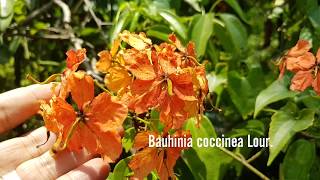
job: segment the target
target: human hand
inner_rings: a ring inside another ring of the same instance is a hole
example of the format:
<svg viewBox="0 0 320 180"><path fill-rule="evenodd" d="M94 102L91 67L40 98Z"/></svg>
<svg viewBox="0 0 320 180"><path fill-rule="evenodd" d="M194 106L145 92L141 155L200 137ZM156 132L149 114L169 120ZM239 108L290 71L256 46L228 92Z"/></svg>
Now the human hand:
<svg viewBox="0 0 320 180"><path fill-rule="evenodd" d="M54 143L56 138L54 134L50 132L50 137L44 145L44 143L47 139L47 131L45 127L41 127L24 136L11 139L0 143L0 178L7 179L104 179L110 171L110 166L100 158L95 158L86 151L84 150L80 152L71 152L67 150L60 152L53 156L49 151ZM36 84L27 87L23 87L0 94L0 134L15 127L39 111L39 100L48 100L52 97L51 84L41 85Z"/></svg>

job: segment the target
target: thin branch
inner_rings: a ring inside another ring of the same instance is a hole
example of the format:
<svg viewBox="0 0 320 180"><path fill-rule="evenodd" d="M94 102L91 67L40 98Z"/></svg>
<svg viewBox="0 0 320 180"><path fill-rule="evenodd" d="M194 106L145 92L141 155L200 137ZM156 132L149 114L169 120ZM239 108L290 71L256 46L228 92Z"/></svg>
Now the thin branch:
<svg viewBox="0 0 320 180"><path fill-rule="evenodd" d="M66 34L49 34L37 35L33 35L22 33L5 33L6 36L10 37L15 36L19 36L26 37L32 39L44 39L61 40L66 40L71 39L69 38L71 37Z"/></svg>
<svg viewBox="0 0 320 180"><path fill-rule="evenodd" d="M51 1L49 2L41 7L41 8L35 10L28 16L27 17L20 25L24 25L27 24L36 17L46 11L52 6L53 2Z"/></svg>
<svg viewBox="0 0 320 180"><path fill-rule="evenodd" d="M264 148L262 149L258 152L252 156L248 159L247 160L248 163L250 163L256 159L261 155L263 154L261 153L263 153L265 149Z"/></svg>
<svg viewBox="0 0 320 180"><path fill-rule="evenodd" d="M254 173L262 179L265 180L271 180L261 172L251 165L245 160L242 159L238 156L234 154L234 153L223 147L219 147L219 149L239 162L245 166Z"/></svg>
<svg viewBox="0 0 320 180"><path fill-rule="evenodd" d="M105 22L101 21L95 14L92 8L92 4L91 4L90 0L84 0L84 2L90 13L93 19L97 25L100 30L101 28L101 26L108 25L113 25L113 23Z"/></svg>
<svg viewBox="0 0 320 180"><path fill-rule="evenodd" d="M63 15L63 22L66 23L70 23L71 21L71 12L69 6L64 2L60 0L54 0L55 5L56 4L62 9L64 17Z"/></svg>

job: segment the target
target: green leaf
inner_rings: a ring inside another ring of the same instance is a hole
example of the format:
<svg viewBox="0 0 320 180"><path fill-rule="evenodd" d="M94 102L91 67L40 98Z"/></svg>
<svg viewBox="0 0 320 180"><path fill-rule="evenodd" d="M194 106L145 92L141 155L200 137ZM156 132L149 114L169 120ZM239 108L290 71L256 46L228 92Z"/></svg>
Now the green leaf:
<svg viewBox="0 0 320 180"><path fill-rule="evenodd" d="M6 30L6 29L10 24L14 13L13 12L14 2L16 1L12 0L2 0L0 4L0 31L2 32Z"/></svg>
<svg viewBox="0 0 320 180"><path fill-rule="evenodd" d="M214 92L218 94L218 95L221 94L224 87L227 83L227 79L226 74L223 73L217 74L214 71L212 72L206 76L208 81L209 92Z"/></svg>
<svg viewBox="0 0 320 180"><path fill-rule="evenodd" d="M195 180L195 179L192 174L189 168L183 160L184 159L180 158L176 161L176 164L174 168L174 171L176 175L178 178L178 180L182 180L186 179L191 180Z"/></svg>
<svg viewBox="0 0 320 180"><path fill-rule="evenodd" d="M132 147L134 142L134 139L136 132L134 127L132 127L127 129L126 128L123 139L122 140L122 145L125 150L125 152L127 152L128 153Z"/></svg>
<svg viewBox="0 0 320 180"><path fill-rule="evenodd" d="M201 12L201 9L199 4L199 0L185 0L185 2L186 2L197 11L200 12Z"/></svg>
<svg viewBox="0 0 320 180"><path fill-rule="evenodd" d="M235 45L233 43L231 39L231 37L227 31L225 25L217 22L218 21L213 21L215 22L214 27L214 34L217 38L225 51L232 53L235 53L236 51Z"/></svg>
<svg viewBox="0 0 320 180"><path fill-rule="evenodd" d="M8 47L5 45L0 45L0 55L1 53L0 58L0 64L4 64L8 62L9 62L10 58L11 58L11 54Z"/></svg>
<svg viewBox="0 0 320 180"><path fill-rule="evenodd" d="M317 0L302 0L304 1L299 0L295 2L297 4L295 4L298 11L300 11L305 14L306 14L311 11L315 8L318 7L318 3Z"/></svg>
<svg viewBox="0 0 320 180"><path fill-rule="evenodd" d="M280 152L289 142L292 137L298 132L306 129L313 124L315 112L313 110L309 109L298 110L295 104L289 102L287 105L277 112L271 117L271 120L269 132L270 144L269 151L270 153L268 161L268 167Z"/></svg>
<svg viewBox="0 0 320 180"><path fill-rule="evenodd" d="M187 38L187 30L183 23L181 23L178 17L174 14L169 11L165 10L160 10L159 13L162 18L167 21L175 32L185 41Z"/></svg>
<svg viewBox="0 0 320 180"><path fill-rule="evenodd" d="M241 22L236 16L230 14L224 13L222 13L218 16L220 16L225 25L226 34L229 38L230 39L235 52L239 54L241 51L242 50L246 48L247 44L247 34L246 30L244 26ZM221 38L219 38L221 42L224 41L226 41L226 39L223 39L223 35Z"/></svg>
<svg viewBox="0 0 320 180"><path fill-rule="evenodd" d="M99 31L97 28L87 27L83 28L82 28L79 30L80 36L84 37L88 36L92 36L92 35L96 36Z"/></svg>
<svg viewBox="0 0 320 180"><path fill-rule="evenodd" d="M131 157L132 156L128 157L119 161L116 165L114 169L111 177L109 178L108 176L108 179L113 180L122 180L126 179L127 175L128 177L131 171L128 165L129 162L131 158Z"/></svg>
<svg viewBox="0 0 320 180"><path fill-rule="evenodd" d="M200 180L204 180L208 179L215 180L221 179L226 171L226 165L232 161L230 157L217 148L210 147L206 148L202 147L197 147L196 140L198 138L204 138L217 137L216 133L212 124L207 117L203 116L199 129L195 124L194 119L189 119L186 125L185 129L190 130L193 140L193 148L188 149L183 152L182 157L188 167L191 171L195 179Z"/></svg>
<svg viewBox="0 0 320 180"><path fill-rule="evenodd" d="M320 178L320 160L319 156L317 156L314 161L314 162L310 171L310 180L317 180L318 178L319 176Z"/></svg>
<svg viewBox="0 0 320 180"><path fill-rule="evenodd" d="M284 158L283 164L281 165L281 169L284 179L310 180L310 171L312 167L314 160L316 157L316 153L315 144L306 140L302 139L298 139L300 140L295 141L289 148Z"/></svg>
<svg viewBox="0 0 320 180"><path fill-rule="evenodd" d="M167 26L161 25L157 25L152 27L146 32L147 36L154 37L163 41L168 41L168 35L172 32Z"/></svg>
<svg viewBox="0 0 320 180"><path fill-rule="evenodd" d="M315 29L319 32L320 30L320 6L317 7L312 9L309 13L308 17L311 23Z"/></svg>
<svg viewBox="0 0 320 180"><path fill-rule="evenodd" d="M10 53L13 54L16 52L22 41L22 37L15 36L15 38L14 36L10 43L9 48Z"/></svg>
<svg viewBox="0 0 320 180"><path fill-rule="evenodd" d="M246 77L241 76L238 72L234 71L232 71L228 73L228 88L227 88L230 95L232 101L244 119L246 119L249 115L253 113L254 109L254 104L256 96L256 94L254 88L247 79Z"/></svg>
<svg viewBox="0 0 320 180"><path fill-rule="evenodd" d="M248 24L248 19L245 14L242 10L239 4L236 0L225 0L226 3L228 3L228 5L232 7L234 11L238 14L241 19Z"/></svg>
<svg viewBox="0 0 320 180"><path fill-rule="evenodd" d="M293 97L298 93L288 90L288 89L285 83L286 80L287 82L287 79L281 79L274 81L272 84L262 91L259 94L256 99L254 117L256 117L263 108L270 104L280 100L292 97Z"/></svg>
<svg viewBox="0 0 320 180"><path fill-rule="evenodd" d="M135 31L137 27L139 24L138 22L141 14L139 13L141 12L137 11L136 12L135 11L129 27L129 31L131 32Z"/></svg>
<svg viewBox="0 0 320 180"><path fill-rule="evenodd" d="M209 60L211 60L212 64L217 64L219 60L219 53L220 53L216 47L215 46L213 41L211 40L209 40L207 46L207 50L206 50Z"/></svg>
<svg viewBox="0 0 320 180"><path fill-rule="evenodd" d="M238 127L233 128L233 130L226 135L229 137L242 137L246 136L250 134L252 136L256 137L260 137L264 136L265 131L265 127L264 123L259 120L250 120L244 122Z"/></svg>
<svg viewBox="0 0 320 180"><path fill-rule="evenodd" d="M200 15L194 16L193 22L194 21L196 22L193 27L192 30L191 36L191 40L195 42L197 55L200 57L201 57L204 55L207 45L209 39L213 31L213 14L211 13L209 13L204 15Z"/></svg>
<svg viewBox="0 0 320 180"><path fill-rule="evenodd" d="M116 22L115 23L115 24L112 30L111 31L110 40L110 44L112 44L113 40L115 40L118 36L119 33L127 26L128 22L130 19L131 18L130 13L126 12L124 13L120 16L118 21Z"/></svg>

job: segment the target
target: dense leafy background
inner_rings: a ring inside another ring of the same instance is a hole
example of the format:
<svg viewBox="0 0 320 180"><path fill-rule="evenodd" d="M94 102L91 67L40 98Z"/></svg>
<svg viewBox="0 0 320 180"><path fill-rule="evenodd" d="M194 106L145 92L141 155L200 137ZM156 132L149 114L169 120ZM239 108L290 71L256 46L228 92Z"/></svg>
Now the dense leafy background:
<svg viewBox="0 0 320 180"><path fill-rule="evenodd" d="M50 1L32 0L2 0L0 6L0 92L31 84L25 77L29 72L40 80L46 79L49 75L60 71L64 68L65 52L71 48L85 47L88 52L88 59L82 68L95 75L94 64L97 52L110 47L112 41L121 30L143 31L156 42L167 41L168 33L174 32L184 43L190 40L195 41L198 58L203 63L207 63L207 68L210 91L206 104L206 116L199 130L189 123L185 126L192 131L193 137L214 137L223 134L230 137L245 137L249 134L256 137L269 137L274 145L271 149L259 148L243 148L229 149L237 154L241 153L244 158L248 158L258 152L260 156L250 163L269 177L275 179L318 179L320 175L319 146L320 131L319 112L320 100L311 89L300 94L288 90L291 74L286 74L284 79L278 80L277 59L300 38L309 40L313 45L313 53L320 45L320 3L316 0L277 0L273 1L235 0L141 0L130 1L120 0L70 0L66 1L54 0ZM177 176L181 179L247 179L258 179L258 177L232 158L216 148L201 149L196 147L184 152L176 167ZM0 137L1 140L20 135L42 124L38 117L33 119ZM110 179L120 179L131 173L127 167L128 154L122 155L127 158L118 163ZM131 148L134 131L129 129L123 142L126 150ZM155 179L156 175L152 174L149 179Z"/></svg>

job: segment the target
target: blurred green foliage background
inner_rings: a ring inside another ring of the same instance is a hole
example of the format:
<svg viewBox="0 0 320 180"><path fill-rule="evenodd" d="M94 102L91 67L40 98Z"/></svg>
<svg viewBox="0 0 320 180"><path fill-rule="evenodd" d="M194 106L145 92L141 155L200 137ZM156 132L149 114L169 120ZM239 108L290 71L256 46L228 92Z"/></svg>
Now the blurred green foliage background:
<svg viewBox="0 0 320 180"><path fill-rule="evenodd" d="M272 148L240 148L230 149L244 158L248 158L258 152L259 157L251 163L271 179L316 179L320 177L319 148L320 128L318 120L320 101L312 90L297 94L288 91L289 78L292 75L288 72L283 80L277 80L278 73L277 60L289 48L295 45L298 39L306 39L312 43L314 53L320 45L320 8L318 0L275 0L271 1L241 0L100 0L50 0L46 1L36 0L0 0L0 92L33 84L24 77L30 74L42 81L52 74L61 72L65 66L65 52L71 48L86 47L88 59L81 68L96 76L94 65L99 51L109 48L118 33L126 29L133 32L143 31L155 42L167 41L168 34L174 32L184 43L194 40L199 61L206 64L210 89L206 104L206 114L209 125L204 127L210 137L223 134L229 137L244 137L248 134L257 137L268 137L281 140ZM193 149L185 153L176 166L176 171L179 179L254 179L259 178L238 163L215 148L205 151L198 149ZM0 140L20 135L43 124L38 118L34 118L13 131L1 136ZM298 120L306 122L302 125L296 122ZM200 159L190 161L191 156Z"/></svg>

